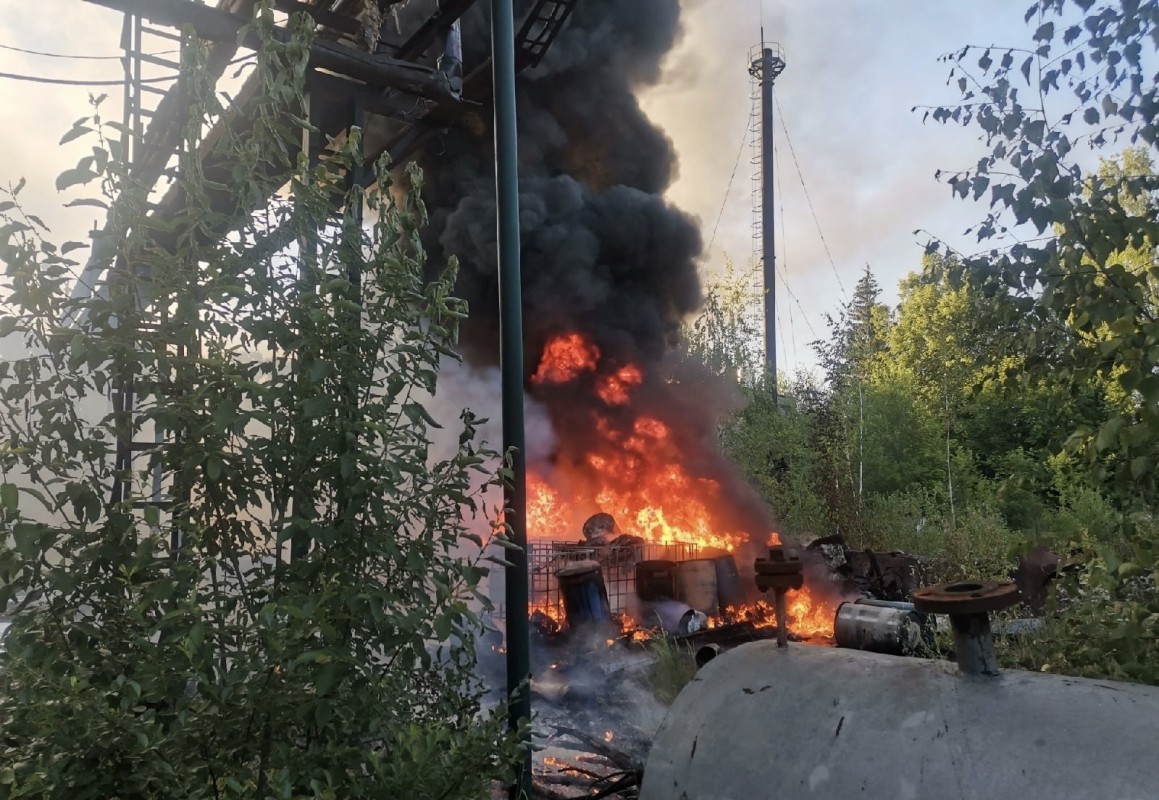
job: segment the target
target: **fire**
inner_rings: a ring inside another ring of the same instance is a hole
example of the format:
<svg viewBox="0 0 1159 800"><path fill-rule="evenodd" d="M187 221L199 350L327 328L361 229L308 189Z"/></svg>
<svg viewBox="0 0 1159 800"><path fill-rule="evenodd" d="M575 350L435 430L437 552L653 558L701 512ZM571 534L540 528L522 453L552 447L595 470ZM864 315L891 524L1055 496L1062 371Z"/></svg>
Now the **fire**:
<svg viewBox="0 0 1159 800"><path fill-rule="evenodd" d="M583 443L583 453L567 453L553 465L550 477L528 471L527 529L529 538L553 540L575 538L586 518L599 511L612 515L622 533L636 536L651 544L668 545L682 543L729 552L752 540L755 531L731 529L716 510L725 507L718 481L689 472L678 434L663 420L646 413L633 413L633 396L645 379L638 365L605 363L598 345L578 333L556 335L548 341L530 383L534 385L566 385L591 372L597 404L591 407L591 437ZM833 608L813 600L807 588L789 595L793 631L805 635L831 631ZM775 624L772 610L759 603L746 611L743 618L770 626ZM563 624L562 608L533 607L559 626ZM768 533L769 546L782 543L777 532Z"/></svg>
<svg viewBox="0 0 1159 800"><path fill-rule="evenodd" d="M574 333L554 337L548 341L536 373L531 378L533 384L560 384L570 382L586 371L593 371L596 367L601 354L597 346L585 339L579 334Z"/></svg>
<svg viewBox="0 0 1159 800"><path fill-rule="evenodd" d="M833 624L836 611L836 603L813 597L808 586L787 595L788 614L790 618L790 630L801 636L831 636L833 632Z"/></svg>
<svg viewBox="0 0 1159 800"><path fill-rule="evenodd" d="M638 368L629 364L619 369L613 374L602 377L597 383L596 390L598 395L603 402L610 406L623 406L629 403L631 389L641 383L643 378Z"/></svg>
<svg viewBox="0 0 1159 800"><path fill-rule="evenodd" d="M699 546L731 551L750 538L746 532L722 530L714 520L709 508L719 497L719 484L713 480L689 475L681 463L680 453L667 426L651 417L639 417L626 432L607 421L596 426L598 437L586 458L588 483L593 483L589 502L570 504L562 500L558 491L536 474L528 473L528 529L530 538L555 539L578 529L584 518L596 509L611 514L623 531L655 544L693 543Z"/></svg>

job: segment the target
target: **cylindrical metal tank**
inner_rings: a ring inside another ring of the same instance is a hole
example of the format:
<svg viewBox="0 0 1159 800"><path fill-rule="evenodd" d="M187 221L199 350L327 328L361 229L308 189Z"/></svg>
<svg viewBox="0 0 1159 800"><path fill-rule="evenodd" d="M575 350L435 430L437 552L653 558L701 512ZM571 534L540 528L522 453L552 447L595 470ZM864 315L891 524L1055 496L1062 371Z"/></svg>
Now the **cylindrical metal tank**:
<svg viewBox="0 0 1159 800"><path fill-rule="evenodd" d="M747 598L745 584L741 578L734 556L728 553L714 556L717 589L718 605L722 611L729 608L737 610L746 604Z"/></svg>
<svg viewBox="0 0 1159 800"><path fill-rule="evenodd" d="M719 609L716 576L716 565L713 559L694 559L678 563L677 572L677 598L695 609L711 616L717 615Z"/></svg>
<svg viewBox="0 0 1159 800"><path fill-rule="evenodd" d="M635 566L635 578L636 592L639 599L646 601L653 601L665 599L674 599L676 595L676 583L677 565L675 561L665 560L646 560L638 562Z"/></svg>
<svg viewBox="0 0 1159 800"><path fill-rule="evenodd" d="M840 603L834 619L834 639L838 647L850 648L897 655L908 655L918 652L933 628L931 618L918 612L910 604L879 605L875 603L866 603L860 601Z"/></svg>
<svg viewBox="0 0 1159 800"><path fill-rule="evenodd" d="M991 677L962 675L953 663L804 645L779 648L771 641L746 644L711 660L677 698L656 738L645 771L641 800L755 800L759 798L896 798L900 800L1088 800L1094 798L1141 800L1159 797L1159 764L1154 755L1159 736L1159 688L1017 671Z"/></svg>

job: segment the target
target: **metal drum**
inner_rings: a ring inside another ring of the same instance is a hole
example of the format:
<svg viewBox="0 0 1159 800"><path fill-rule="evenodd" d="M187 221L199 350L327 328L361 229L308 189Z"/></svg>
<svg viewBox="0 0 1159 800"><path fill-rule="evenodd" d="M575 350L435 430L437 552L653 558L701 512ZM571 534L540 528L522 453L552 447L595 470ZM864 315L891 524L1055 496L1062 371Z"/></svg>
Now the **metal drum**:
<svg viewBox="0 0 1159 800"><path fill-rule="evenodd" d="M679 563L677 570L677 598L695 609L711 616L715 616L719 610L718 586L715 559L695 559Z"/></svg>
<svg viewBox="0 0 1159 800"><path fill-rule="evenodd" d="M650 602L663 599L674 599L676 595L676 586L677 566L676 562L667 560L645 560L637 563L635 567L635 580L636 594L641 600Z"/></svg>
<svg viewBox="0 0 1159 800"><path fill-rule="evenodd" d="M929 616L916 611L911 604L886 602L885 606L874 602L859 602L845 602L839 606L834 618L834 634L836 646L897 655L910 655L921 651L922 647L932 637L933 623Z"/></svg>
<svg viewBox="0 0 1159 800"><path fill-rule="evenodd" d="M714 558L719 606L721 610L729 608L736 610L744 606L747 600L745 585L741 578L733 555L725 553Z"/></svg>
<svg viewBox="0 0 1159 800"><path fill-rule="evenodd" d="M584 625L611 622L610 602L600 565L594 561L578 561L560 569L556 574L563 602L568 628L573 631Z"/></svg>

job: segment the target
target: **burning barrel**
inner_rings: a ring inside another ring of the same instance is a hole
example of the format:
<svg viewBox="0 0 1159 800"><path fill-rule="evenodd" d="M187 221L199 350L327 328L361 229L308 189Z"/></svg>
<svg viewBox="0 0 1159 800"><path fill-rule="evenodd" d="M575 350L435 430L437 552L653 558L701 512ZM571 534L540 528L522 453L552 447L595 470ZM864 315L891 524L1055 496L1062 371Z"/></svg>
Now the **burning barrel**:
<svg viewBox="0 0 1159 800"><path fill-rule="evenodd" d="M735 559L732 554L725 553L714 557L718 601L721 610L728 608L735 610L739 609L747 603L747 593L739 572Z"/></svg>
<svg viewBox="0 0 1159 800"><path fill-rule="evenodd" d="M586 624L611 622L610 602L600 565L595 561L579 561L560 569L556 574L563 602L568 628L573 631Z"/></svg>
<svg viewBox="0 0 1159 800"><path fill-rule="evenodd" d="M667 560L645 560L637 563L635 567L635 579L636 593L640 600L650 602L667 599L675 599L676 593L677 562Z"/></svg>
<svg viewBox="0 0 1159 800"><path fill-rule="evenodd" d="M679 563L677 571L677 598L688 604L692 608L714 617L719 609L716 561L712 559L694 559Z"/></svg>

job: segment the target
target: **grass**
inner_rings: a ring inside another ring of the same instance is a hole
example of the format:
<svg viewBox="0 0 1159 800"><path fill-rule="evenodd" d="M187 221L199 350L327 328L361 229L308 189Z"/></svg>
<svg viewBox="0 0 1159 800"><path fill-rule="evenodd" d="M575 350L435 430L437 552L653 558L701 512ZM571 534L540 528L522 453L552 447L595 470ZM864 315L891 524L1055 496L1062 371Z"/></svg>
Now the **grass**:
<svg viewBox="0 0 1159 800"><path fill-rule="evenodd" d="M683 688L692 680L697 670L693 654L689 648L665 636L661 635L653 639L649 645L649 649L655 657L651 675L651 684L653 692L658 700L665 705L670 705Z"/></svg>

